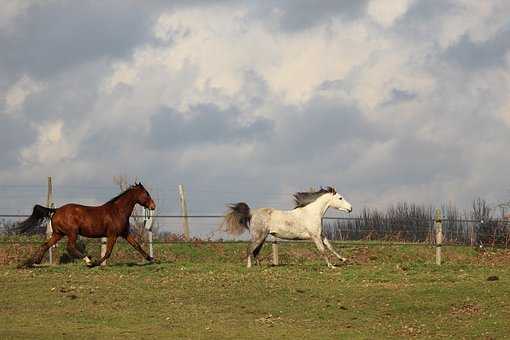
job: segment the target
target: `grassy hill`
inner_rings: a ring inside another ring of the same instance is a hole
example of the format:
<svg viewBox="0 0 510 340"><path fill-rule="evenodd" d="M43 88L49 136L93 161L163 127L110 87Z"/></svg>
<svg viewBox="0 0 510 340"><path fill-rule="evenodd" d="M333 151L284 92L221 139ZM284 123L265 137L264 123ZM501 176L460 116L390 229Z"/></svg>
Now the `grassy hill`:
<svg viewBox="0 0 510 340"><path fill-rule="evenodd" d="M15 263L28 252L27 245L2 244L0 253L3 263L0 267L0 338L111 338L248 339L409 338L428 338L452 337L461 338L503 338L510 334L510 252L503 250L479 252L463 247L448 247L444 250L445 264L439 267L434 264L434 248L427 246L393 246L358 244L336 245L349 259L349 263L332 270L325 266L310 244L287 244L280 247L281 266L270 267L270 246L264 247L261 266L248 270L244 266L245 244L206 244L198 242L193 244L156 245L155 251L161 263L147 265L124 243L118 244L107 267L88 269L80 262L22 270L16 269ZM99 247L95 244L88 247L95 250Z"/></svg>

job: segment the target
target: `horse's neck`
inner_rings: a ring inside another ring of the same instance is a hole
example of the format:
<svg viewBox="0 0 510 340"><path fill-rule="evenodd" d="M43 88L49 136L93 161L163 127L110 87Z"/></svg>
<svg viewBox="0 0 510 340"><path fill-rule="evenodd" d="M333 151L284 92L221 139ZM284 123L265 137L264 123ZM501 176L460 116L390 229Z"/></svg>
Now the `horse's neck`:
<svg viewBox="0 0 510 340"><path fill-rule="evenodd" d="M326 195L323 195L313 202L304 207L303 210L310 214L319 216L322 218L324 215L329 206L329 204L330 198L328 194L324 194Z"/></svg>
<svg viewBox="0 0 510 340"><path fill-rule="evenodd" d="M126 192L126 193L113 202L111 204L118 209L121 213L129 216L132 212L136 203L136 201L132 192Z"/></svg>

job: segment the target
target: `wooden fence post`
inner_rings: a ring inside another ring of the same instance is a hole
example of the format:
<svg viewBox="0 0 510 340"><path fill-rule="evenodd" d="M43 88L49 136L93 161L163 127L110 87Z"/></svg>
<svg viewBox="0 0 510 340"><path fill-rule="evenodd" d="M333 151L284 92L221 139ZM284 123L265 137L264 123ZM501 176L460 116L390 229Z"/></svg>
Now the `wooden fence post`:
<svg viewBox="0 0 510 340"><path fill-rule="evenodd" d="M186 199L185 192L182 184L178 186L179 192L179 196L181 208L181 213L183 217L183 229L185 240L189 240L190 239L190 235L188 217L188 212Z"/></svg>
<svg viewBox="0 0 510 340"><path fill-rule="evenodd" d="M474 223L469 223L468 225L470 244L471 247L475 246L476 242L475 232L475 228Z"/></svg>
<svg viewBox="0 0 510 340"><path fill-rule="evenodd" d="M278 244L276 240L273 240L272 245L272 257L273 265L278 267L279 263Z"/></svg>
<svg viewBox="0 0 510 340"><path fill-rule="evenodd" d="M153 220L154 211L152 211L146 208L143 209L144 214L144 218L143 221L144 227L148 232L149 253L149 256L153 258L154 257L153 248L153 234L152 230Z"/></svg>
<svg viewBox="0 0 510 340"><path fill-rule="evenodd" d="M434 226L435 226L436 246L436 263L437 265L441 265L442 259L441 247L443 242L442 219L442 215L441 211L438 207L435 211Z"/></svg>
<svg viewBox="0 0 510 340"><path fill-rule="evenodd" d="M153 258L154 257L153 248L153 234L152 230L149 230L148 233L149 249L149 256Z"/></svg>
<svg viewBox="0 0 510 340"><path fill-rule="evenodd" d="M48 208L52 208L52 198L53 194L52 189L52 178L48 176L47 191L47 206ZM48 221L46 229L46 234L47 238L50 238L52 234L52 230L51 219L50 217L50 221ZM54 247L50 247L48 250L49 264L52 265L53 263L53 255L52 248Z"/></svg>
<svg viewBox="0 0 510 340"><path fill-rule="evenodd" d="M106 237L102 237L101 240L101 258L106 254L107 244L106 246L107 240L107 238ZM106 266L107 264L107 260L104 260L101 264L101 266Z"/></svg>

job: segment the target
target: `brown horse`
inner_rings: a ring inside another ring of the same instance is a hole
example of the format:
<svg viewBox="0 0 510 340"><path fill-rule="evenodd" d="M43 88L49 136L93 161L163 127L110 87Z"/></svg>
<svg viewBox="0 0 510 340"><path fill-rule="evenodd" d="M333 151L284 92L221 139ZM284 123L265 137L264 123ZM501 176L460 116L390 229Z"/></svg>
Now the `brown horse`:
<svg viewBox="0 0 510 340"><path fill-rule="evenodd" d="M41 262L46 251L60 240L64 236L68 236L67 249L70 255L84 259L88 267L93 267L99 265L110 256L114 245L119 236L123 237L132 246L147 260L152 262L154 259L145 252L130 231L129 219L136 203L154 211L156 206L150 195L140 182L134 185L101 206L94 207L75 204L68 204L56 209L47 208L39 205L34 206L32 215L19 226L23 229L27 229L35 225L40 224L43 219L50 218L53 231L51 236L37 251L33 256L25 261L21 266L30 267ZM76 247L77 235L93 238L107 237L107 247L105 255L97 261L92 261L86 254L82 254Z"/></svg>

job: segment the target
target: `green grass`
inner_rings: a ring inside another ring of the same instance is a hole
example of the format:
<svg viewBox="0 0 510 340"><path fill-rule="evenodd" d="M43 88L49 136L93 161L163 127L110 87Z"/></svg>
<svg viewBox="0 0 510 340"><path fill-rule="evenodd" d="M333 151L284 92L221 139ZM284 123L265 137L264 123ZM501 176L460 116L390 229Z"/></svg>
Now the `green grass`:
<svg viewBox="0 0 510 340"><path fill-rule="evenodd" d="M106 267L88 269L81 262L23 270L16 269L12 254L10 263L0 267L0 338L122 338L273 339L432 338L506 338L510 332L510 252L501 250L482 254L465 247L448 247L444 250L445 264L439 267L434 264L434 248L422 246L336 246L351 259L349 263L333 270L326 268L309 243L280 246L281 267L269 266L270 246L263 249L262 265L249 270L244 267L245 244L212 245L200 244L157 245L156 252L162 263L143 266L138 256L122 242L114 251L114 256ZM498 276L498 281L487 281L488 276Z"/></svg>

